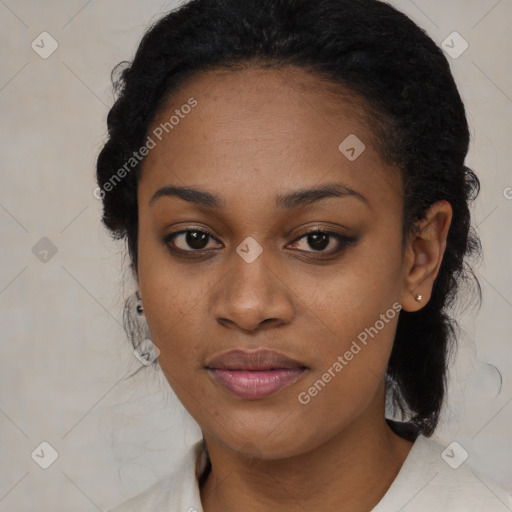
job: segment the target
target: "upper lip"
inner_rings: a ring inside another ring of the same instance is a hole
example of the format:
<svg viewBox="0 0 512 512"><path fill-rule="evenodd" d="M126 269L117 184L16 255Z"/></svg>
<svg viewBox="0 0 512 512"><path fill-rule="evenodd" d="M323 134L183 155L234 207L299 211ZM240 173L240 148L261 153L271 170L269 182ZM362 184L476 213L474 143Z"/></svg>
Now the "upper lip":
<svg viewBox="0 0 512 512"><path fill-rule="evenodd" d="M210 360L205 368L210 368L234 370L260 370L283 369L291 369L306 368L306 366L296 360L275 351L266 349L261 349L253 351L248 351L239 349L235 349L223 353Z"/></svg>

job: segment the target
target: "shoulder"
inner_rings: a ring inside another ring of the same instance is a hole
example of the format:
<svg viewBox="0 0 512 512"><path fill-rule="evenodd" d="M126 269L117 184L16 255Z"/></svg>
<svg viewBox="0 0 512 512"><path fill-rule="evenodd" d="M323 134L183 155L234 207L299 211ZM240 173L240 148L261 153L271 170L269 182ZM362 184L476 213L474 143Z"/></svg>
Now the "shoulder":
<svg viewBox="0 0 512 512"><path fill-rule="evenodd" d="M435 440L420 435L415 442L399 473L385 495L372 512L384 512L400 510L415 512L447 511L454 512L503 512L512 509L512 498L495 483L479 474L469 465L464 447L452 442L447 448Z"/></svg>
<svg viewBox="0 0 512 512"><path fill-rule="evenodd" d="M196 473L202 450L202 442L200 441L191 446L178 465L176 471L167 475L142 492L119 504L105 512L149 512L179 510L184 512L191 511L200 512L202 511Z"/></svg>
<svg viewBox="0 0 512 512"><path fill-rule="evenodd" d="M156 508L158 503L167 498L169 498L169 491L173 483L173 475L168 475L167 477L160 480L147 489L131 498L107 510L107 512L128 512L132 511L145 512L160 510Z"/></svg>

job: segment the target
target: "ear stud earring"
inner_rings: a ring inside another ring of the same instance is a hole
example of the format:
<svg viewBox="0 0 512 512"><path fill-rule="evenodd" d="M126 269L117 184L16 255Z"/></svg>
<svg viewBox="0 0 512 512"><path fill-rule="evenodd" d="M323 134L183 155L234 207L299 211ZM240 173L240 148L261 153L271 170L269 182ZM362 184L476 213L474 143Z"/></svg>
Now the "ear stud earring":
<svg viewBox="0 0 512 512"><path fill-rule="evenodd" d="M421 302L422 298L422 295L418 294L415 298L415 299L417 302Z"/></svg>

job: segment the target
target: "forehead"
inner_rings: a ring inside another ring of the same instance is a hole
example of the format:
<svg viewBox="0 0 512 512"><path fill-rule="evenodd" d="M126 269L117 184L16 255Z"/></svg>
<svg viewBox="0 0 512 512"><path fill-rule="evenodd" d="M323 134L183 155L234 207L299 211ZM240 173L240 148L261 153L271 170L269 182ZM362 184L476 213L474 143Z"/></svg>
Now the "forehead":
<svg viewBox="0 0 512 512"><path fill-rule="evenodd" d="M212 70L196 74L168 99L155 118L148 132L155 142L145 161L140 187L145 196L159 187L170 184L195 186L217 192L228 200L245 195L270 203L281 191L336 181L360 191L378 206L394 203L400 208L402 191L399 173L380 158L371 126L372 121L361 99L300 69L294 68L275 69L248 68L239 70ZM197 102L193 108L183 107L192 104L191 100Z"/></svg>

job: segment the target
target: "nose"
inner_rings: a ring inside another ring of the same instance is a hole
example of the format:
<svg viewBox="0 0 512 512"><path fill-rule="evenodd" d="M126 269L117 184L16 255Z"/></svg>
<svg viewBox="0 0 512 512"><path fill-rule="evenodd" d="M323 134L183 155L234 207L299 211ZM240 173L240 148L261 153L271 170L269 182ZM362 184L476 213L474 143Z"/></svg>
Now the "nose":
<svg viewBox="0 0 512 512"><path fill-rule="evenodd" d="M270 259L264 252L256 259L249 264L234 251L230 265L230 271L220 285L218 292L213 300L213 313L218 323L224 327L235 328L247 333L258 332L264 329L281 326L291 322L295 313L292 298L293 293L285 282L285 276L276 268L272 268Z"/></svg>

